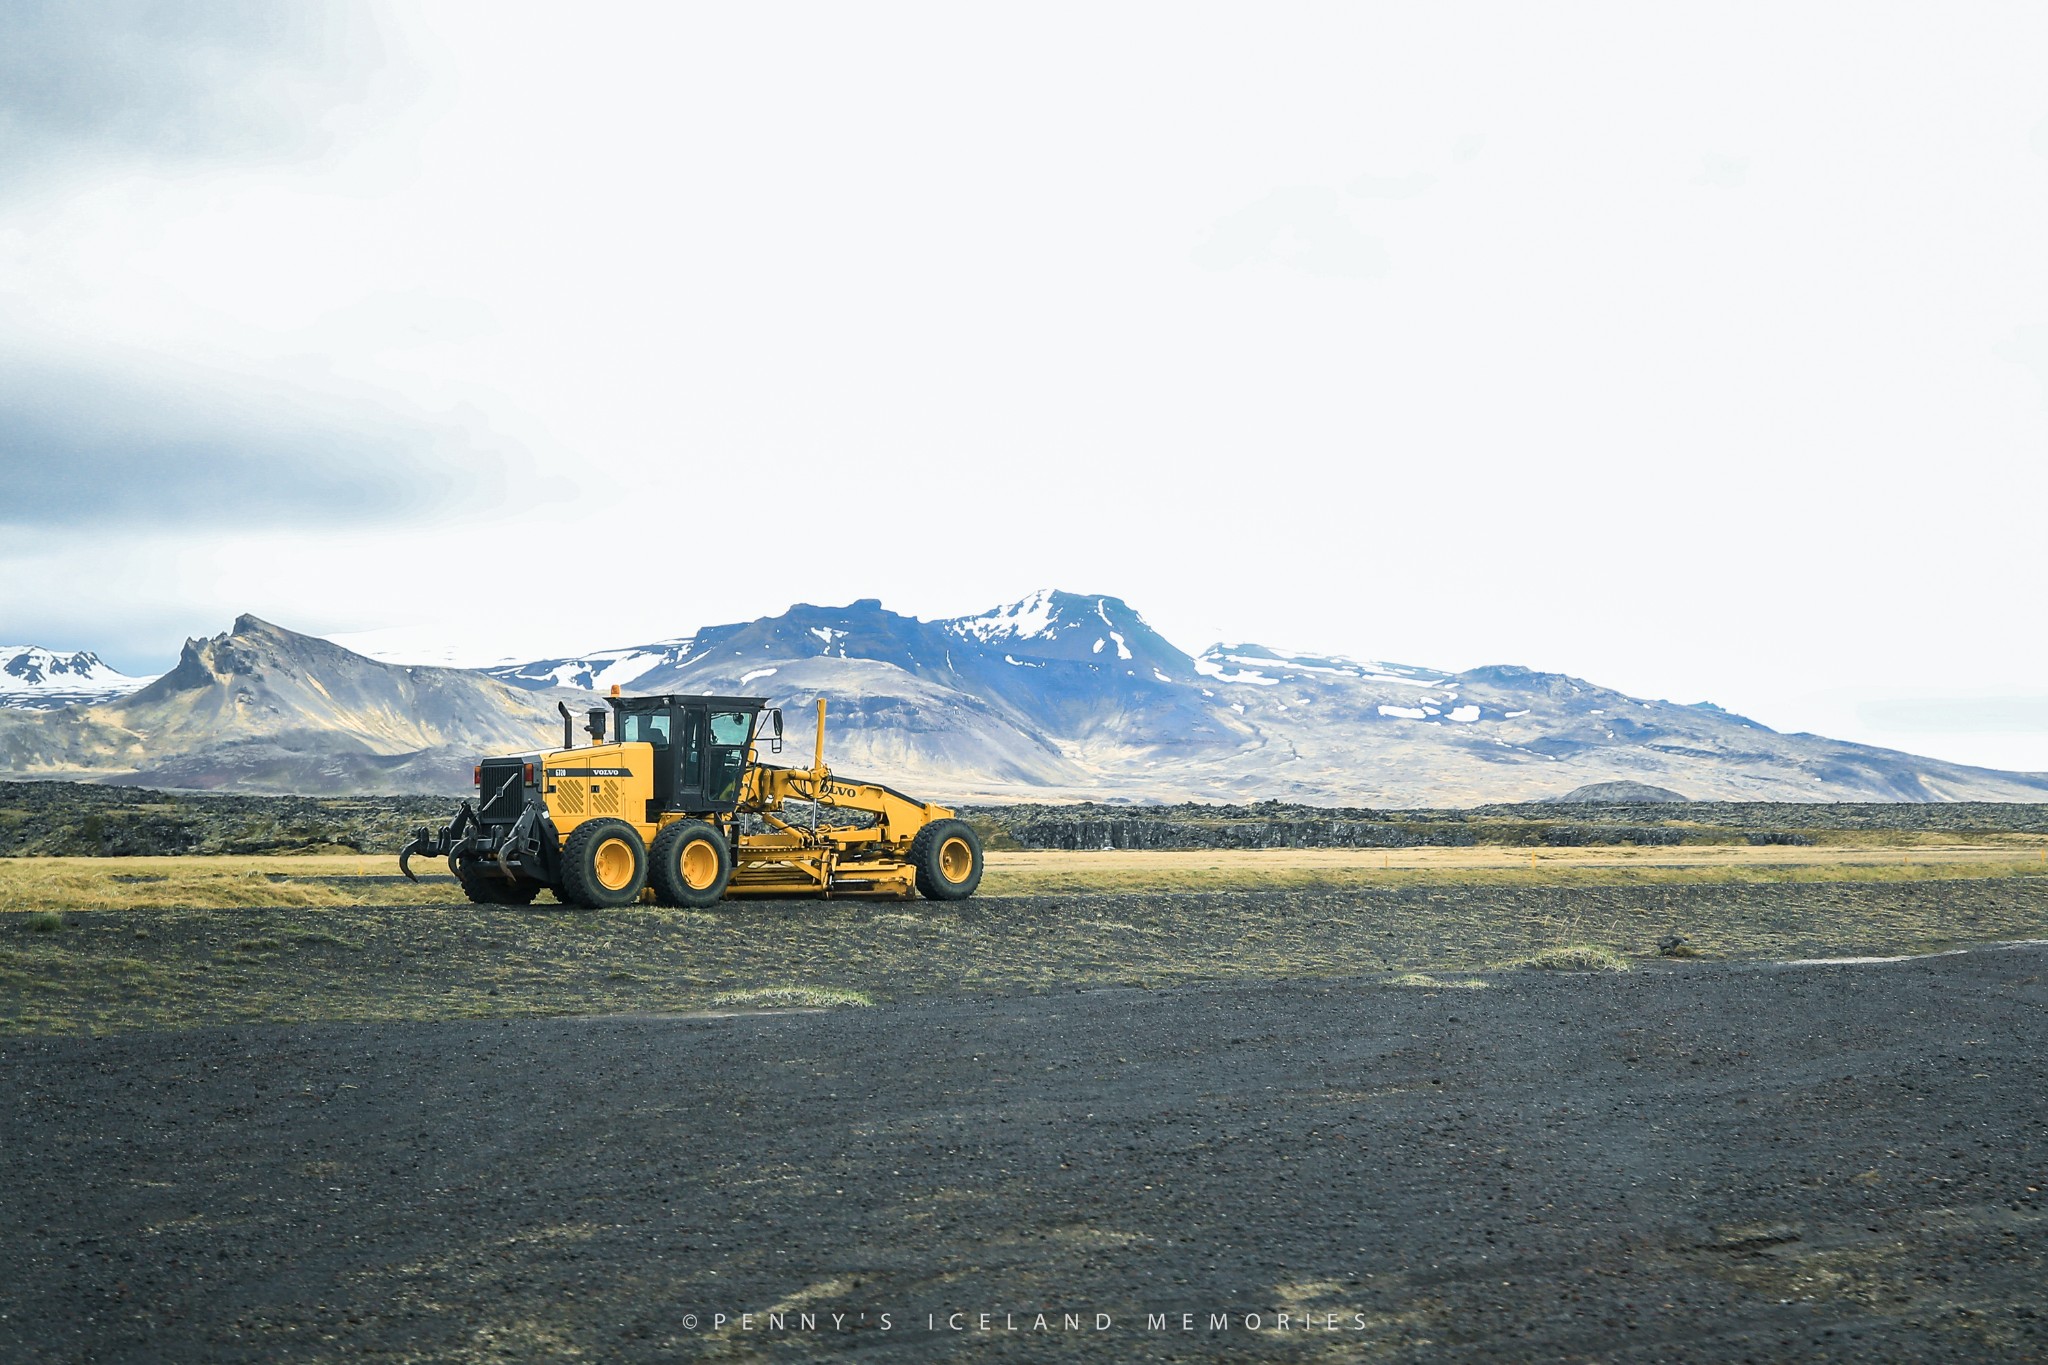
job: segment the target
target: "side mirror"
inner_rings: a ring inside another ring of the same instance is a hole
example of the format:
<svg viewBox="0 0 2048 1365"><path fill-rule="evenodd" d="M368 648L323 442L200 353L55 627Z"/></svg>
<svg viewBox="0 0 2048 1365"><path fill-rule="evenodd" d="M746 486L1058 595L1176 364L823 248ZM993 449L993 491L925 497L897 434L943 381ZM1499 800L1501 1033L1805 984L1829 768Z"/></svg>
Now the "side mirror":
<svg viewBox="0 0 2048 1365"><path fill-rule="evenodd" d="M593 744L603 744L606 735L608 711L604 709L591 709L587 716L587 732L590 736Z"/></svg>
<svg viewBox="0 0 2048 1365"><path fill-rule="evenodd" d="M771 744L771 752L779 754L782 750L784 722L782 710L778 707L770 710L769 715L772 733Z"/></svg>

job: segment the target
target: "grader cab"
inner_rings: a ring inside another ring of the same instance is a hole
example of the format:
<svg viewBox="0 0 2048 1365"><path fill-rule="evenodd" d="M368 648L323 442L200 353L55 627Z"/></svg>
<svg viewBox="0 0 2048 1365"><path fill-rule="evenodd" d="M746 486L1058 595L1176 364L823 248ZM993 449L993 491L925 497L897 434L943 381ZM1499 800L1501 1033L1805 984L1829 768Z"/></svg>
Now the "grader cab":
<svg viewBox="0 0 2048 1365"><path fill-rule="evenodd" d="M662 905L703 907L731 895L849 895L957 900L970 896L982 877L982 851L976 833L948 808L916 800L881 784L836 778L823 762L826 703L819 699L814 763L806 769L764 763L760 749L781 752L783 715L761 698L674 695L622 698L615 688L606 708L589 711L582 746L567 708L561 750L483 760L475 770L477 793L440 832L422 826L400 853L401 872L416 881L411 858L444 856L470 901L527 905L545 888L566 904L592 908L624 906L647 898Z"/></svg>

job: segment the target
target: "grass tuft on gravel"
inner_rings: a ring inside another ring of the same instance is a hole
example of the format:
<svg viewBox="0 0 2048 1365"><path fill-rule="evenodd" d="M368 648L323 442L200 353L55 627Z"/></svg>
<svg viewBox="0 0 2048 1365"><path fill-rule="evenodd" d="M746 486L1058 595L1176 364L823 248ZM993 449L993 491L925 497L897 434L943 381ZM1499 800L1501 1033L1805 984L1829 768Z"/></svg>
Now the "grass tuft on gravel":
<svg viewBox="0 0 2048 1365"><path fill-rule="evenodd" d="M63 926L62 916L50 911L37 911L29 914L26 918L25 922L30 931L40 933L54 932Z"/></svg>
<svg viewBox="0 0 2048 1365"><path fill-rule="evenodd" d="M1526 968L1557 971L1594 972L1627 972L1630 968L1626 959L1611 949L1593 945L1562 945L1543 950L1524 960L1520 965Z"/></svg>
<svg viewBox="0 0 2048 1365"><path fill-rule="evenodd" d="M778 986L725 992L714 996L710 1003L715 1008L835 1008L848 1007L865 1008L874 1006L874 1000L864 993L845 989L795 986Z"/></svg>
<svg viewBox="0 0 2048 1365"><path fill-rule="evenodd" d="M1394 977L1389 984L1402 988L1443 989L1487 989L1490 983L1482 979L1472 978L1449 980L1418 972L1408 972Z"/></svg>

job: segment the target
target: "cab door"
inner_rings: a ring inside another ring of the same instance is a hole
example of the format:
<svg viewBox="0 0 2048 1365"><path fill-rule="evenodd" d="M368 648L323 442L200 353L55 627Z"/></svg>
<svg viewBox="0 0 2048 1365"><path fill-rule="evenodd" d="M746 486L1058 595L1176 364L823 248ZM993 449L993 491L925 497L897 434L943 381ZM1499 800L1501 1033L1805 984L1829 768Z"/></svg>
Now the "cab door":
<svg viewBox="0 0 2048 1365"><path fill-rule="evenodd" d="M695 813L707 810L704 798L704 774L707 712L701 707L688 707L680 710L675 718L681 730L674 747L676 767L674 795L670 809Z"/></svg>
<svg viewBox="0 0 2048 1365"><path fill-rule="evenodd" d="M730 811L737 804L755 718L755 712L713 709L708 712L703 787L707 810Z"/></svg>

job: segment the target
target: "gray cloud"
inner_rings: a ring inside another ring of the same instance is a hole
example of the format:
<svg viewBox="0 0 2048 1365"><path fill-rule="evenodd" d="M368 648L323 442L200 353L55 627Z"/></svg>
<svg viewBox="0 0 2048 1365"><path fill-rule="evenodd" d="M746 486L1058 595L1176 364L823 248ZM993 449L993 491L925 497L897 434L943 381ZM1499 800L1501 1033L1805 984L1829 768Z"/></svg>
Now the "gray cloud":
<svg viewBox="0 0 2048 1365"><path fill-rule="evenodd" d="M374 396L344 394L325 379L306 386L200 369L163 356L47 350L43 340L15 334L0 351L0 527L23 528L165 524L213 514L282 523L382 519L437 505L450 479L497 487L459 422L415 417ZM64 192L61 181L144 165L177 173L313 157L413 88L418 72L386 51L374 7L362 0L13 0L0 7L0 198Z"/></svg>
<svg viewBox="0 0 2048 1365"><path fill-rule="evenodd" d="M370 9L340 0L106 0L12 0L0 9L0 162L10 180L64 169L96 156L172 159L262 158L319 152L321 112L365 100L391 70Z"/></svg>
<svg viewBox="0 0 2048 1365"><path fill-rule="evenodd" d="M357 403L221 375L108 372L0 357L0 528L48 529L189 524L195 520L221 527L399 521L443 509L453 502L492 502L504 488L505 457L481 449L464 429Z"/></svg>

